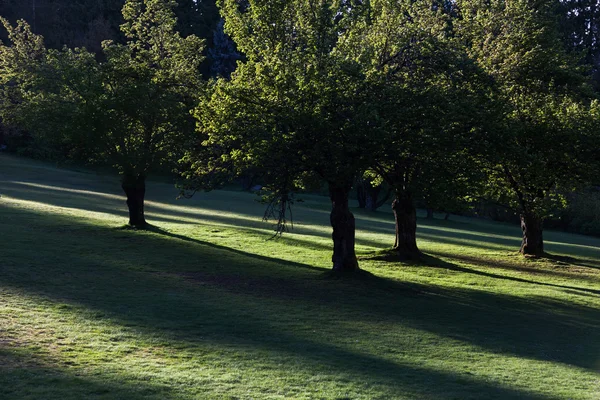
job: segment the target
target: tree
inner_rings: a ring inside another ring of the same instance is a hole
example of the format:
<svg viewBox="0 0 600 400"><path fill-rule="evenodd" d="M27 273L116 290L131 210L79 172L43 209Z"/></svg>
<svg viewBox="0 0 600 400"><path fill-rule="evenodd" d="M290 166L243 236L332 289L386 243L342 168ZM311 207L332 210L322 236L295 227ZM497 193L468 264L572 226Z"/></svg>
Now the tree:
<svg viewBox="0 0 600 400"><path fill-rule="evenodd" d="M474 118L480 113L476 104L477 75L466 54L453 39L450 21L445 9L429 2L380 1L372 1L369 18L365 20L361 34L354 35L346 44L368 78L377 120L368 122L377 125L379 146L370 159L370 168L394 190L392 207L395 216L396 234L394 248L401 258L410 259L420 257L416 239L417 222L415 197L426 190L440 197L457 196L460 188L458 181L472 170L471 157L465 157L466 149L476 137ZM447 177L448 181L440 181L441 176Z"/></svg>
<svg viewBox="0 0 600 400"><path fill-rule="evenodd" d="M103 51L106 61L98 62L94 55L83 49L46 50L41 37L33 33L25 22L21 20L15 28L3 19L13 46L0 46L0 83L3 89L1 100L3 117L28 130L38 138L49 141L88 161L114 165L122 176L122 187L127 197L130 225L143 228L146 224L144 212L145 183L148 173L159 164L168 163L177 156L186 134L193 131L194 123L189 113L202 86L198 68L202 60L202 41L194 36L183 38L175 31L176 20L173 10L176 2L168 0L128 0L123 9L124 23L121 28L126 40L126 44L117 44L111 41L104 42Z"/></svg>
<svg viewBox="0 0 600 400"><path fill-rule="evenodd" d="M231 36L246 59L231 76L231 80L219 79L211 96L202 101L196 112L202 144L185 157L185 161L190 168L184 187L190 189L209 188L219 180L252 168L261 170L261 175L279 203L279 210L286 210L285 204L289 201L289 193L305 186L307 178L317 176L328 184L332 208L330 218L334 248L332 260L334 271L353 271L358 269L355 247L355 221L349 207L349 193L358 174L366 168L365 158L370 156L369 116L372 108L366 96L370 92L363 88L365 81L357 65L339 45L352 30L358 19L366 17L363 7L357 2L334 1L284 0L251 0L242 7L236 0L226 0L219 3L225 20L225 31Z"/></svg>
<svg viewBox="0 0 600 400"><path fill-rule="evenodd" d="M594 159L588 149L595 140L588 122L591 117L585 75L574 59L568 55L561 40L554 16L552 2L530 2L526 0L492 1L484 7L477 1L464 0L457 2L460 18L456 25L464 41L469 44L471 57L489 74L492 97L498 116L485 128L491 132L486 160L491 192L507 201L520 212L523 235L521 254L543 255L543 220L558 206L564 203L563 193L570 191L585 180Z"/></svg>
<svg viewBox="0 0 600 400"><path fill-rule="evenodd" d="M359 205L359 207L370 211L375 211L390 200L392 193L392 188L385 184L377 174L370 170L364 172L357 180L355 184L357 193L357 198Z"/></svg>

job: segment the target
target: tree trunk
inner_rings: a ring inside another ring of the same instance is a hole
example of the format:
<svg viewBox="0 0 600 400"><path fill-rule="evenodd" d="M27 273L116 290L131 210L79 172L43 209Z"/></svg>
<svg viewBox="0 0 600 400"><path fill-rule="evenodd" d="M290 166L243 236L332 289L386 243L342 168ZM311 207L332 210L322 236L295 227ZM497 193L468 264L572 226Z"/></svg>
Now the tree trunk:
<svg viewBox="0 0 600 400"><path fill-rule="evenodd" d="M378 207L378 200L381 189L381 186L373 187L369 182L366 186L366 209L370 211L376 211Z"/></svg>
<svg viewBox="0 0 600 400"><path fill-rule="evenodd" d="M367 202L367 196L365 187L366 185L365 183L362 179L357 182L357 197L359 208L364 209L366 208Z"/></svg>
<svg viewBox="0 0 600 400"><path fill-rule="evenodd" d="M396 239L394 247L401 259L415 259L420 257L421 253L417 247L416 238L417 221L416 208L413 202L411 194L406 193L397 193L392 205L395 217L396 233Z"/></svg>
<svg viewBox="0 0 600 400"><path fill-rule="evenodd" d="M450 219L450 213L446 213L445 218L444 216L444 220L446 220L446 221Z"/></svg>
<svg viewBox="0 0 600 400"><path fill-rule="evenodd" d="M144 213L145 183L145 176L141 175L123 175L122 186L127 198L127 204L129 211L129 225L139 228L142 228L147 226Z"/></svg>
<svg viewBox="0 0 600 400"><path fill-rule="evenodd" d="M426 219L434 219L434 210L432 208L428 208L426 209L427 215Z"/></svg>
<svg viewBox="0 0 600 400"><path fill-rule="evenodd" d="M522 245L520 251L524 255L530 255L539 256L544 253L543 234L543 220L534 214L528 213L521 214L521 226L523 233Z"/></svg>
<svg viewBox="0 0 600 400"><path fill-rule="evenodd" d="M333 184L329 183L330 198L332 202L332 210L330 216L330 220L333 231L332 237L334 245L332 261L333 263L333 271L338 272L351 272L359 269L358 263L355 252L355 219L349 208L348 202L348 198L351 188L349 184L347 187L340 187Z"/></svg>

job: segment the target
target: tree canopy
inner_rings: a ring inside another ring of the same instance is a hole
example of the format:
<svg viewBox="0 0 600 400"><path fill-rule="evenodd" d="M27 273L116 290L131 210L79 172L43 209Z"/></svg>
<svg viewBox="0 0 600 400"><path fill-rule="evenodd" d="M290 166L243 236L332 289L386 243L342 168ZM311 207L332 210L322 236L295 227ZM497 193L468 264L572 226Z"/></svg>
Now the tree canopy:
<svg viewBox="0 0 600 400"><path fill-rule="evenodd" d="M120 27L126 39L125 45L106 40L103 44L104 61L98 61L93 54L83 49L48 50L44 46L42 37L33 33L27 24L21 20L15 28L3 19L13 46L0 46L0 76L2 87L2 116L56 145L68 150L70 156L114 165L123 177L123 188L127 195L130 208L130 224L137 226L145 225L143 206L146 176L151 169L162 163L169 163L175 160L186 135L193 131L194 125L189 113L202 86L198 68L202 60L203 41L194 36L182 37L175 31L176 19L173 9L175 2L162 0L129 0L123 8L124 24Z"/></svg>
<svg viewBox="0 0 600 400"><path fill-rule="evenodd" d="M470 55L491 78L492 99L497 112L494 126L488 125L492 133L487 156L490 189L498 196L504 196L521 215L524 236L521 251L526 254L541 254L543 250L542 221L564 199L562 195L587 180L585 175L593 169L594 161L587 149L596 134L584 128L590 115L588 99L591 95L586 83L585 72L561 42L559 28L553 15L552 2L537 2L535 7L525 0L497 1L484 6L469 0L457 2L461 17L459 25L461 36L469 46Z"/></svg>

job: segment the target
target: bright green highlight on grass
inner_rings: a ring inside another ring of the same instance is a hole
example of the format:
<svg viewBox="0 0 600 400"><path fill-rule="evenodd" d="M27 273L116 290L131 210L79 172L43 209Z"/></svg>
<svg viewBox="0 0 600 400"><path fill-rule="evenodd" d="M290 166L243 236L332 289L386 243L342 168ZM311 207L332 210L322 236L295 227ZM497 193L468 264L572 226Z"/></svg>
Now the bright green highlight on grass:
<svg viewBox="0 0 600 400"><path fill-rule="evenodd" d="M0 398L9 399L429 399L600 399L600 239L550 232L546 234L548 251L561 257L535 261L518 257L519 227L458 218L451 221L419 221L420 246L429 256L421 266L387 262L373 255L393 244L393 222L389 212L357 213L357 238L362 267L374 276L336 281L323 275L330 268L331 246L327 199L307 195L295 208L295 231L273 241L270 224L261 221L263 207L251 194L223 191L197 195L193 200L175 200L177 193L171 184L151 183L148 190L147 219L157 228L153 233L124 230L126 210L116 177L53 168L45 165L0 154Z"/></svg>

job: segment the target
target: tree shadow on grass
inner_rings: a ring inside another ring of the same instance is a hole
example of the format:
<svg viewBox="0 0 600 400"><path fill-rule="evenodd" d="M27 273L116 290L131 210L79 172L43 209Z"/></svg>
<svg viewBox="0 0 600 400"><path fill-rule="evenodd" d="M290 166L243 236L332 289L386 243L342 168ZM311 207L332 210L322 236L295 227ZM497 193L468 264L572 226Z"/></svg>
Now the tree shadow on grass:
<svg viewBox="0 0 600 400"><path fill-rule="evenodd" d="M591 263L591 262L580 259L575 257L552 254L547 252L543 255L542 259L546 259L560 263L569 265L573 265L581 267L590 268L596 269L596 270L600 269L600 265Z"/></svg>
<svg viewBox="0 0 600 400"><path fill-rule="evenodd" d="M403 282L371 276L350 281L325 279L320 268L247 253L175 235L129 233L132 238L125 243L109 233L96 240L93 232L103 230L91 227L83 243L80 230L75 237L68 237L68 232L57 234L46 243L41 243L36 251L45 261L26 267L30 273L25 273L23 265L5 269L0 278L4 284L106 312L116 319L142 326L150 333L159 332L168 333L178 340L195 341L198 333L224 343L238 340L249 341L255 346L273 348L296 357L319 360L327 365L346 365L346 369L382 380L406 373L389 363L361 373L361 363L375 363L377 358L336 351L335 341L351 334L333 337L332 343L320 343L295 335L286 324L295 324L293 314L301 315L316 326L335 326L337 320L375 322L383 320L471 343L494 352L568 364L588 369L596 369L600 347L600 310L542 297L524 298L496 293ZM75 253L54 254L56 245L78 239L80 249ZM441 268L457 268L459 272L473 273L467 269L446 263ZM49 269L44 255L56 258ZM504 277L486 273L485 277L504 280ZM436 379L445 382L452 379L441 374ZM65 223L55 217L35 217ZM517 280L519 284L538 284L527 280ZM307 307L315 311L314 315L305 313ZM13 232L12 241L19 237L19 232Z"/></svg>
<svg viewBox="0 0 600 400"><path fill-rule="evenodd" d="M593 276L556 271L537 268L530 268L517 266L504 262L492 259L484 259L470 256L451 254L440 252L428 252L430 254L469 263L473 265L495 268L502 270L512 271L526 273L531 275L546 276L595 281L596 283L600 283L600 276ZM600 296L600 290L564 285L555 284L546 282L534 281L530 279L501 275L460 266L455 264L430 255L424 255L420 261L431 267L443 268L454 271L517 282L552 287L560 289L569 289L588 293Z"/></svg>
<svg viewBox="0 0 600 400"><path fill-rule="evenodd" d="M39 179L25 182L0 181L0 188L3 192L15 198L39 202L60 207L66 207L89 211L94 211L119 216L125 219L127 215L124 196L119 192L107 190L107 188L118 189L117 185L105 185L98 191L94 191L87 176L81 179L84 183L78 186L70 182L63 182L67 187L54 187ZM262 222L263 209L261 205L252 201L247 194L232 192L224 192L217 195L218 199L231 197L230 201L234 201L247 204L242 208L235 211L241 217L236 219L230 216L206 213L206 206L199 200L176 206L167 200L175 198L176 190L172 191L172 197L166 196L159 190L155 190L155 201L150 197L148 203L148 219L152 221L181 224L212 223L234 228L268 230L268 226ZM447 232L448 223L441 226L431 225L429 220L419 224L418 238L434 242L485 250L505 250L509 248L518 248L520 239L517 234L512 240L510 234L513 230L503 226L501 235L484 224L462 224L457 231L452 225ZM357 229L364 229L381 234L389 234L390 245L393 240L393 221L386 222L368 217L363 221L359 215L357 219ZM300 222L304 219L310 224L327 224L329 219L313 214L315 210L299 207ZM329 237L328 233L317 231L308 226L301 227L295 232L314 237ZM357 244L377 248L386 248L385 242L370 240L357 236ZM220 211L228 211L227 201L212 201L207 201L211 208ZM556 243L550 245L560 248L567 248L569 243ZM156 185L156 189L164 189L165 185ZM87 190L72 189L73 185ZM469 226L475 229L471 232L466 231ZM486 233L495 233L490 236Z"/></svg>
<svg viewBox="0 0 600 400"><path fill-rule="evenodd" d="M75 398L84 399L130 399L134 400L157 399L174 399L172 388L165 385L160 385L142 381L138 379L134 380L130 378L129 382L107 377L91 376L60 365L60 361L42 358L38 355L27 354L26 349L7 346L0 341L0 398L6 400Z"/></svg>
<svg viewBox="0 0 600 400"><path fill-rule="evenodd" d="M471 265L484 267L501 270L523 273L533 276L562 278L563 279L575 279L600 284L600 275L597 270L597 267L583 263L578 263L578 260L570 257L561 257L555 258L547 254L541 258L527 260L526 264L518 264L501 260L495 257L478 257L474 255L469 255L436 251L428 251L428 254L436 257L440 257L466 263ZM537 264L548 260L554 262L557 260L562 260L555 264L541 265ZM514 257L518 257L525 261L525 259L519 254L515 254ZM570 262L565 261L570 260Z"/></svg>
<svg viewBox="0 0 600 400"><path fill-rule="evenodd" d="M550 400L551 397L483 382L468 374L441 372L417 366L400 364L368 355L349 352L334 344L328 345L287 336L283 333L259 343L253 342L256 338L242 340L253 345L266 346L275 353L281 352L284 360L289 362L290 355L303 359L302 363L312 367L315 374L323 373L327 370L346 371L351 374L345 379L378 379L377 384L390 385L388 393L396 393L399 397L440 399L455 398L475 400L484 397L490 399ZM59 366L60 361L47 359L38 355L23 356L24 352L0 346L0 395L4 399L73 398L122 399L174 399L182 397L176 386L166 384L155 377L152 383L144 381L142 376L121 376L117 373L95 373L88 368L83 375L76 368L68 370ZM198 398L210 398L211 392L197 388ZM235 337L226 336L225 340L236 341ZM240 358L238 353L236 363L239 369ZM148 370L149 377L153 375L153 370ZM432 386L432 382L443 386ZM257 328L250 324L247 328ZM177 348L181 349L181 344L176 344ZM135 374L140 372L130 371Z"/></svg>
<svg viewBox="0 0 600 400"><path fill-rule="evenodd" d="M301 268L323 272L323 268L312 266L306 264L279 259L276 259L269 257L247 252L205 241L174 233L154 225L149 224L146 228L142 229L145 231L154 233L169 238L191 243L198 245L210 247L222 251L229 252L246 257L255 259L264 262L276 262L283 265L296 268ZM132 228L126 227L125 229L130 229Z"/></svg>

